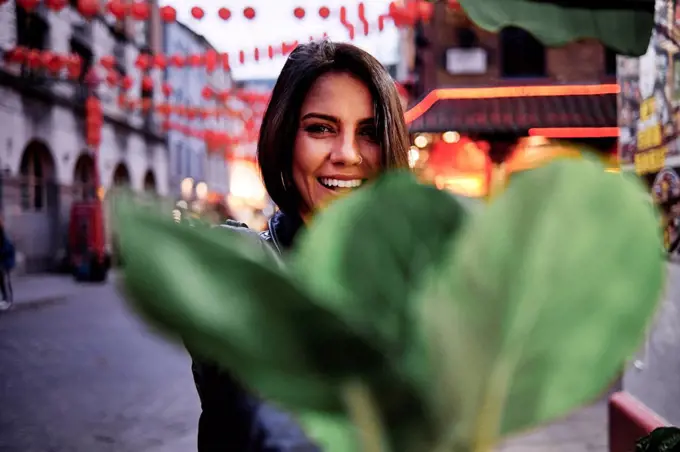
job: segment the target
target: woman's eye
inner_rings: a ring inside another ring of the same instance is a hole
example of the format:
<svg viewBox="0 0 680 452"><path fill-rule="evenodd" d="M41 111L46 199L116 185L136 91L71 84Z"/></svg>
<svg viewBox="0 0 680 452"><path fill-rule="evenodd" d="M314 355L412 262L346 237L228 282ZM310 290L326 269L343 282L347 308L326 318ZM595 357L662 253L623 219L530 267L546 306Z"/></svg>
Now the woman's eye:
<svg viewBox="0 0 680 452"><path fill-rule="evenodd" d="M377 130L373 127L367 127L360 130L360 135L364 137L368 138L373 141L377 141L378 139L377 134Z"/></svg>
<svg viewBox="0 0 680 452"><path fill-rule="evenodd" d="M331 133L332 129L328 126L321 124L316 124L312 125L309 125L305 127L305 131L312 134L318 134Z"/></svg>

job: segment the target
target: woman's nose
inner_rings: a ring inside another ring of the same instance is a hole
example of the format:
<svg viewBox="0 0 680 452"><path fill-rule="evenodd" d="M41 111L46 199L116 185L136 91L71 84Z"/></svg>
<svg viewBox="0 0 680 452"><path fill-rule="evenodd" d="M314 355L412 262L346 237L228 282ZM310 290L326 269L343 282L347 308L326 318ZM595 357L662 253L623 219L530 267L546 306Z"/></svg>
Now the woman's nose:
<svg viewBox="0 0 680 452"><path fill-rule="evenodd" d="M353 133L351 135L345 134L338 136L336 144L333 148L330 157L331 163L350 166L359 164L361 161L361 155L356 138Z"/></svg>

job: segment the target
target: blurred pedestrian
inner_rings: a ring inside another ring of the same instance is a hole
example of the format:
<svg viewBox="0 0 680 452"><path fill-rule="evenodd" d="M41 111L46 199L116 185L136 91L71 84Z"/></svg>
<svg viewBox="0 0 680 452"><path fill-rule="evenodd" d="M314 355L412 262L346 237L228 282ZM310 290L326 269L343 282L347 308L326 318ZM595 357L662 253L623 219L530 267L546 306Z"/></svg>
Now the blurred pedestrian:
<svg viewBox="0 0 680 452"><path fill-rule="evenodd" d="M352 45L324 42L299 45L290 55L279 76L263 119L258 142L258 162L267 192L280 209L268 220L268 229L260 234L262 241L280 253L290 248L297 233L312 216L336 197L356 189L388 168L408 168L409 141L402 107L395 83L381 64L369 54ZM310 452L320 450L305 435L292 416L268 404L246 390L247 382L238 382L228 370L195 358L192 368L202 407L198 435L198 452L237 451L260 452Z"/></svg>
<svg viewBox="0 0 680 452"><path fill-rule="evenodd" d="M13 302L13 293L10 276L10 272L15 266L16 258L15 247L11 240L7 237L3 222L0 219L0 294L2 298L0 301L0 311L9 309Z"/></svg>

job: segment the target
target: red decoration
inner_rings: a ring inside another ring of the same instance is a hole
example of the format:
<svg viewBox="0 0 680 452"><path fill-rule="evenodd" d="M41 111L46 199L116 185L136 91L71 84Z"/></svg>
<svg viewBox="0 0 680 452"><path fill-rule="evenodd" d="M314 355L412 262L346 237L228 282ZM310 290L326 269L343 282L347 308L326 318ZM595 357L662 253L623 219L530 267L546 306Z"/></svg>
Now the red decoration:
<svg viewBox="0 0 680 452"><path fill-rule="evenodd" d="M114 71L108 71L106 77L106 81L108 85L113 87L118 85L118 78L119 80L118 74Z"/></svg>
<svg viewBox="0 0 680 452"><path fill-rule="evenodd" d="M207 86L203 88L202 93L202 97L206 100L210 100L214 96L214 92L211 87Z"/></svg>
<svg viewBox="0 0 680 452"><path fill-rule="evenodd" d="M201 65L203 62L203 56L199 54L193 54L188 57L188 64L193 67L197 67Z"/></svg>
<svg viewBox="0 0 680 452"><path fill-rule="evenodd" d="M167 23L174 22L176 21L177 15L176 10L171 6L167 6L167 5L160 8L160 15L162 20Z"/></svg>
<svg viewBox="0 0 680 452"><path fill-rule="evenodd" d="M194 18L198 20L202 19L203 18L205 14L203 9L197 6L195 6L191 8L191 13Z"/></svg>
<svg viewBox="0 0 680 452"><path fill-rule="evenodd" d="M205 64L206 70L208 73L212 73L217 67L218 60L218 56L216 51L211 49L212 50L208 50L205 54Z"/></svg>
<svg viewBox="0 0 680 452"><path fill-rule="evenodd" d="M142 53L137 56L135 65L138 69L143 70L149 69L151 64L151 60L150 55Z"/></svg>
<svg viewBox="0 0 680 452"><path fill-rule="evenodd" d="M127 15L128 5L122 0L110 0L107 5L108 11L119 20L123 20Z"/></svg>
<svg viewBox="0 0 680 452"><path fill-rule="evenodd" d="M82 70L82 59L77 55L70 55L66 61L66 67L70 77L74 79L80 77Z"/></svg>
<svg viewBox="0 0 680 452"><path fill-rule="evenodd" d="M274 49L273 46L269 45L268 48L268 57L271 59L273 59L275 55Z"/></svg>
<svg viewBox="0 0 680 452"><path fill-rule="evenodd" d="M57 12L61 11L68 4L68 0L45 0L45 6L50 9ZM0 1L0 5L4 3L4 1Z"/></svg>
<svg viewBox="0 0 680 452"><path fill-rule="evenodd" d="M367 36L369 33L369 24L365 14L365 5L362 1L358 5L358 17L363 26L364 35Z"/></svg>
<svg viewBox="0 0 680 452"><path fill-rule="evenodd" d="M33 10L38 6L39 2L39 0L17 0L17 4L23 8L24 10L29 11L29 12Z"/></svg>
<svg viewBox="0 0 680 452"><path fill-rule="evenodd" d="M220 18L226 21L226 20L230 19L231 15L231 11L227 8L223 7L218 10L218 14Z"/></svg>
<svg viewBox="0 0 680 452"><path fill-rule="evenodd" d="M254 59L255 61L259 61L260 57L259 50L258 48L255 48L253 54Z"/></svg>
<svg viewBox="0 0 680 452"><path fill-rule="evenodd" d="M347 9L344 5L340 9L340 22L348 31L350 40L353 40L355 37L355 30L354 25L349 22L347 18Z"/></svg>
<svg viewBox="0 0 680 452"><path fill-rule="evenodd" d="M163 95L167 98L172 94L172 88L170 84L168 83L163 83L162 88Z"/></svg>
<svg viewBox="0 0 680 452"><path fill-rule="evenodd" d="M245 18L251 20L255 18L256 13L253 7L246 7L243 12Z"/></svg>
<svg viewBox="0 0 680 452"><path fill-rule="evenodd" d="M229 54L225 52L221 56L223 68L228 71L230 70Z"/></svg>
<svg viewBox="0 0 680 452"><path fill-rule="evenodd" d="M330 15L330 10L328 7L324 6L323 6L319 8L319 16L324 19L327 19Z"/></svg>
<svg viewBox="0 0 680 452"><path fill-rule="evenodd" d="M153 56L153 66L160 69L165 69L167 66L167 60L164 54L158 54Z"/></svg>
<svg viewBox="0 0 680 452"><path fill-rule="evenodd" d="M149 76L144 76L142 80L141 87L142 85L142 90L147 91L152 91L154 83L152 78Z"/></svg>
<svg viewBox="0 0 680 452"><path fill-rule="evenodd" d="M132 87L133 83L133 79L130 76L126 76L122 78L121 83L121 88L126 91L130 89Z"/></svg>
<svg viewBox="0 0 680 452"><path fill-rule="evenodd" d="M245 62L245 54L243 50L239 51L239 62L242 64L246 63Z"/></svg>
<svg viewBox="0 0 680 452"><path fill-rule="evenodd" d="M131 14L134 19L138 21L143 21L149 19L150 11L149 4L144 1L138 1L133 3L131 7Z"/></svg>
<svg viewBox="0 0 680 452"><path fill-rule="evenodd" d="M26 58L26 63L29 68L36 69L40 67L42 62L41 61L41 55L39 51L37 50L29 50L29 51Z"/></svg>
<svg viewBox="0 0 680 452"><path fill-rule="evenodd" d="M305 12L304 8L300 7L296 7L294 10L294 16L299 19L303 19L305 16Z"/></svg>
<svg viewBox="0 0 680 452"><path fill-rule="evenodd" d="M100 7L99 0L78 0L78 9L81 14L85 17L92 17L99 13Z"/></svg>
<svg viewBox="0 0 680 452"><path fill-rule="evenodd" d="M100 63L104 68L108 70L112 70L114 69L116 65L116 61L114 57L112 56L104 56L100 58Z"/></svg>
<svg viewBox="0 0 680 452"><path fill-rule="evenodd" d="M46 67L52 74L56 75L60 73L64 65L64 61L62 57L58 55L54 54L44 63Z"/></svg>
<svg viewBox="0 0 680 452"><path fill-rule="evenodd" d="M170 64L176 67L183 67L185 64L185 58L180 55L173 55L170 60Z"/></svg>

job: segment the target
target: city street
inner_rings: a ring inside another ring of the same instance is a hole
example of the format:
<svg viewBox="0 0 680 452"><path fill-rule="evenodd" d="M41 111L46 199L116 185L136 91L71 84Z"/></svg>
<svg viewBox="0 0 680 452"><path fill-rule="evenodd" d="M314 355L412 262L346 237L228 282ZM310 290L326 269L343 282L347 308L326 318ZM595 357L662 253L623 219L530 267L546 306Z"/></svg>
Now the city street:
<svg viewBox="0 0 680 452"><path fill-rule="evenodd" d="M15 310L0 316L0 452L150 452L185 452L195 450L195 431L199 407L190 371L190 361L182 350L154 336L125 307L111 284L103 286L75 286L68 277L64 282L58 277L48 281L52 286L53 301L44 298L32 306L25 306L18 302ZM35 293L34 297L50 295L50 287L37 288L26 287L45 294ZM15 288L17 298L22 299L22 288L18 281Z"/></svg>
<svg viewBox="0 0 680 452"><path fill-rule="evenodd" d="M14 284L18 300L15 310L0 316L0 452L195 452L195 431L199 408L191 377L189 360L182 350L155 336L133 314L129 313L111 283L101 286L78 285L67 277L48 276L20 280ZM604 403L600 402L558 423L512 440L500 448L504 452L602 452L606 450L606 411Z"/></svg>

